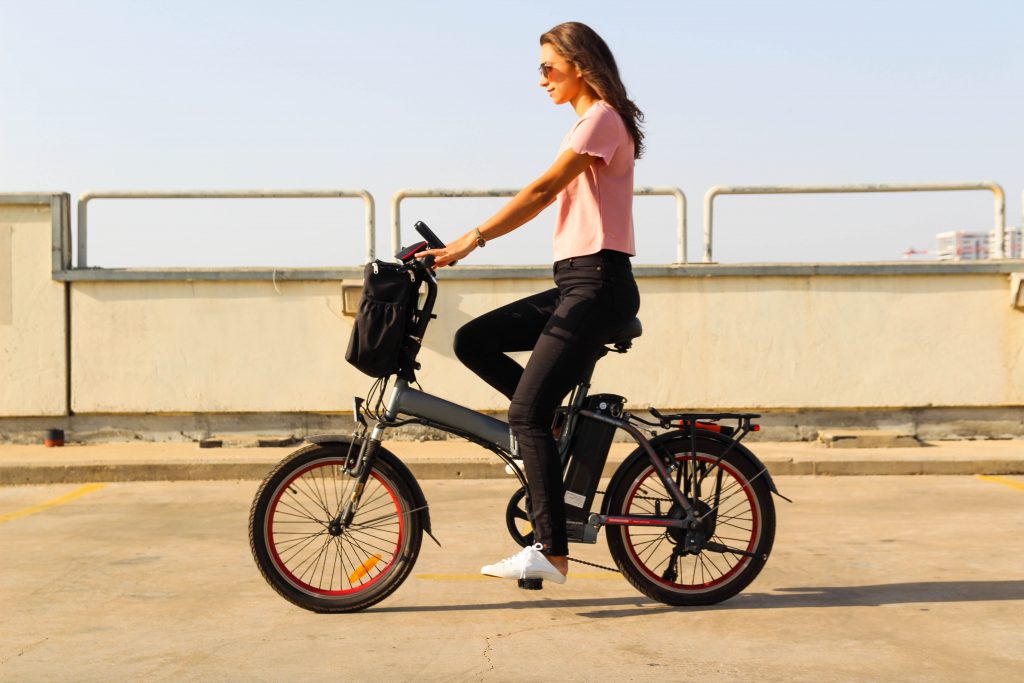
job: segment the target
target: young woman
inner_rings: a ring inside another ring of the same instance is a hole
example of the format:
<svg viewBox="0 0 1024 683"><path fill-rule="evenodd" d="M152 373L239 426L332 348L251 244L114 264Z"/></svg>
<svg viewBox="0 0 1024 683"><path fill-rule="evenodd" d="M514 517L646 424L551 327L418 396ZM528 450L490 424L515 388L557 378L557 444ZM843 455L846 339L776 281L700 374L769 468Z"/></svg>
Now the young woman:
<svg viewBox="0 0 1024 683"><path fill-rule="evenodd" d="M569 568L560 461L551 428L555 410L574 385L593 367L602 345L636 316L640 300L628 257L635 255L632 214L634 160L643 152L642 113L627 96L612 53L599 35L583 23L571 22L556 26L541 36L540 84L556 105L570 103L578 118L562 143L554 164L493 216L442 249L430 251L439 267L460 259L526 223L557 199L559 203L554 239L554 281L557 287L496 309L462 326L455 338L456 356L479 376L511 400L508 420L518 443L529 485L536 544L505 560L482 568L484 574L508 578L546 578L562 584ZM506 355L507 351L533 351L524 369Z"/></svg>

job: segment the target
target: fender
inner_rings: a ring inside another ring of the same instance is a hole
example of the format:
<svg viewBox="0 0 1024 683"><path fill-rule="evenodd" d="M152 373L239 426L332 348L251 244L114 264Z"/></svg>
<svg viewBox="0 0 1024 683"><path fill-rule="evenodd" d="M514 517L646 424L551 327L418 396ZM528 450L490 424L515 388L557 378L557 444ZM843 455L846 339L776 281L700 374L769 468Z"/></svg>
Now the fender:
<svg viewBox="0 0 1024 683"><path fill-rule="evenodd" d="M634 464L638 460L648 461L648 455L643 448L637 447L623 462L615 472L607 488L608 493L603 498L601 510L603 514L607 514L612 494L622 482L626 473ZM764 471L763 477L766 481L770 492L792 503L789 499L779 493L766 467L758 457L741 443L735 443L732 450L743 457L758 471ZM649 441L656 450L663 444L678 439L690 440L690 434L681 430L673 430L659 435ZM727 446L734 443L733 439L718 433L700 429L696 429L696 441L711 441Z"/></svg>
<svg viewBox="0 0 1024 683"><path fill-rule="evenodd" d="M394 454L382 446L377 449L377 457L381 459L397 473L408 487L413 499L414 508L418 510L423 528L431 539L440 545L432 533L429 511L429 506L418 482L405 463ZM305 441L323 446L337 445L343 446L346 452L349 446L354 440L352 436L348 435L325 434L305 437Z"/></svg>

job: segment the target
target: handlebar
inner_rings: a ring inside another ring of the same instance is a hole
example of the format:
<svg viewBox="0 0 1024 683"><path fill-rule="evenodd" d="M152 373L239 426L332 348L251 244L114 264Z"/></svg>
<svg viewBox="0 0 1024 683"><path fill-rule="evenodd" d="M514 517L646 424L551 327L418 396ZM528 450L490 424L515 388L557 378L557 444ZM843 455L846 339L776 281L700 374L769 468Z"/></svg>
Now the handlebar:
<svg viewBox="0 0 1024 683"><path fill-rule="evenodd" d="M424 262L428 259L417 259L417 254L428 249L443 249L446 245L426 224L421 221L417 221L414 225L415 230L424 238L424 241L419 242L408 247L402 248L394 256L408 266L411 266L415 261L419 260ZM424 267L429 268L434 268L435 257L426 257L430 260ZM453 261L449 265L455 266L458 261Z"/></svg>

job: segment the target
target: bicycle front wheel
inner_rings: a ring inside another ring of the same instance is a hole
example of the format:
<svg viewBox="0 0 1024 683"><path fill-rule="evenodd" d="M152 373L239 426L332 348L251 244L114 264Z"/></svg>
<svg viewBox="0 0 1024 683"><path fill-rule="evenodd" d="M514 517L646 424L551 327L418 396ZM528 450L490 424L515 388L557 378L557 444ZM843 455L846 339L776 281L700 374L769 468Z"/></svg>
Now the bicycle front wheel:
<svg viewBox="0 0 1024 683"><path fill-rule="evenodd" d="M418 557L422 536L422 525L407 484L399 474L380 457L372 469L351 524L343 529L337 522L357 483L344 469L348 449L337 445L313 445L295 452L276 467L263 482L250 510L250 542L253 556L263 576L280 595L299 607L318 612L348 612L364 609L386 598L406 579Z"/></svg>
<svg viewBox="0 0 1024 683"><path fill-rule="evenodd" d="M727 446L715 440L698 437L695 450L687 436L660 444L677 466L674 478L687 499L696 509L701 525L701 550L695 551L687 548L687 530L644 526L607 526L607 537L610 553L626 579L643 594L666 604L682 606L713 604L728 599L743 590L760 573L772 548L775 530L775 510L767 482L752 462L734 449L721 458ZM625 471L609 498L608 514L615 516L648 515L683 518L683 510L674 502L653 466L646 458L624 462Z"/></svg>

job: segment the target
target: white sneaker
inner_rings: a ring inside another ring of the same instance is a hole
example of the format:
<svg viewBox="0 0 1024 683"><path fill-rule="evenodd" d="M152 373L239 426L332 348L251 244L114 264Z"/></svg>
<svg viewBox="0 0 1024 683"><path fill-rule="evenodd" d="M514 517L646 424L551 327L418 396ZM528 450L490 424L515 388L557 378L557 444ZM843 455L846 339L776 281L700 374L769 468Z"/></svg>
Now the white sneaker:
<svg viewBox="0 0 1024 683"><path fill-rule="evenodd" d="M541 551L543 547L540 543L530 546L526 546L518 553L496 563L482 567L481 574L500 578L517 579L545 579L560 584L565 583L566 578L547 558Z"/></svg>

